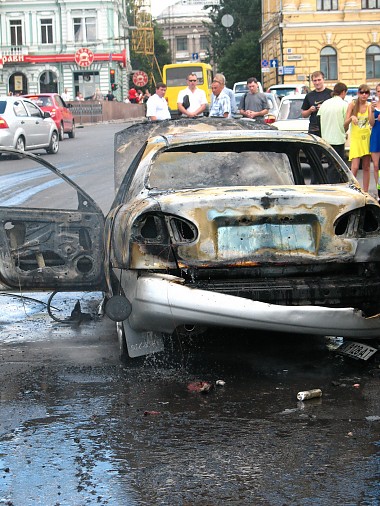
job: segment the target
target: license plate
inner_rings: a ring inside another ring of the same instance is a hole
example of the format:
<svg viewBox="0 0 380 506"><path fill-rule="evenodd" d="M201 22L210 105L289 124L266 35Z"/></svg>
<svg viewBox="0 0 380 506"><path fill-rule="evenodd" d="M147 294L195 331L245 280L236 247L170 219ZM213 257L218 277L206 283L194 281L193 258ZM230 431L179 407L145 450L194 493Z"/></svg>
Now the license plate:
<svg viewBox="0 0 380 506"><path fill-rule="evenodd" d="M243 258L255 251L272 249L282 252L289 252L304 251L312 253L316 251L313 229L310 224L303 224L297 223L288 225L282 224L265 223L248 226L222 226L218 228L218 255L220 258L227 259L234 257Z"/></svg>
<svg viewBox="0 0 380 506"><path fill-rule="evenodd" d="M346 355L352 358L360 360L368 360L372 356L378 351L377 349L362 343L351 341L343 344L336 350L343 355Z"/></svg>

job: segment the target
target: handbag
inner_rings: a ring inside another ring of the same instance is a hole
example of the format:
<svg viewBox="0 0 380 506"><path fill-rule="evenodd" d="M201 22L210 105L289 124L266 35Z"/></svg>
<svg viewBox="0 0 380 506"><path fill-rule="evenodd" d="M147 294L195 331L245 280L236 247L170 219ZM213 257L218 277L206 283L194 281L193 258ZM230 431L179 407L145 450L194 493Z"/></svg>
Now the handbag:
<svg viewBox="0 0 380 506"><path fill-rule="evenodd" d="M182 104L185 109L187 109L191 106L190 105L189 95L184 95Z"/></svg>

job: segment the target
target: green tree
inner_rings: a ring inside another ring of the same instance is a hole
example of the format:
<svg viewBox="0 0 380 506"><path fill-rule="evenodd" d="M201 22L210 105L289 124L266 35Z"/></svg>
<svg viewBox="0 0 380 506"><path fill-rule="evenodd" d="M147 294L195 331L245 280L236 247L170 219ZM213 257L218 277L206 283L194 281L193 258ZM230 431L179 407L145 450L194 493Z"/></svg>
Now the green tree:
<svg viewBox="0 0 380 506"><path fill-rule="evenodd" d="M260 51L260 45L259 43L260 31L247 33L233 43L225 50L224 55L219 59L218 70L225 75L228 86L232 86L234 82L245 80L250 77L256 77L259 81L261 76Z"/></svg>
<svg viewBox="0 0 380 506"><path fill-rule="evenodd" d="M153 21L154 33L154 39L155 55L156 61L159 67L160 71L155 67L154 75L156 83L163 80L161 74L163 66L171 63L171 56L168 42L163 38L163 31L155 21Z"/></svg>
<svg viewBox="0 0 380 506"><path fill-rule="evenodd" d="M261 0L220 0L220 4L211 6L210 9L210 21L206 25L209 31L210 49L210 59L220 72L224 72L228 81L241 80L251 76L260 76L260 47L259 40L261 25ZM223 26L222 19L225 14L231 15L233 19L233 24L229 27Z"/></svg>

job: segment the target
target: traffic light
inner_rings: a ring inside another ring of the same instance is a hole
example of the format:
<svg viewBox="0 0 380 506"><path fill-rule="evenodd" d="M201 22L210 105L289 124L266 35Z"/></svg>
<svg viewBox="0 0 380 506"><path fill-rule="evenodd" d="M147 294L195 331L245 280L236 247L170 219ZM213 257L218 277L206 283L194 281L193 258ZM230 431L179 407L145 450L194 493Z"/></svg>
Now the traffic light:
<svg viewBox="0 0 380 506"><path fill-rule="evenodd" d="M111 88L114 89L115 81L115 69L110 69L110 80Z"/></svg>
<svg viewBox="0 0 380 506"><path fill-rule="evenodd" d="M112 85L111 83L111 88L113 91L117 90L118 86L118 84L113 83Z"/></svg>

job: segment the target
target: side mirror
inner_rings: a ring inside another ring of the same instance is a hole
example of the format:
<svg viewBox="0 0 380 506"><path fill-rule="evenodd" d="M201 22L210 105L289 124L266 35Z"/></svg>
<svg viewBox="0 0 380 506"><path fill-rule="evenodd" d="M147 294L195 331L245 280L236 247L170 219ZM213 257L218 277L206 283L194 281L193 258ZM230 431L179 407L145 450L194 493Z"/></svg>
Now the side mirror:
<svg viewBox="0 0 380 506"><path fill-rule="evenodd" d="M46 118L50 118L51 116L50 112L44 111L43 116L44 120Z"/></svg>

